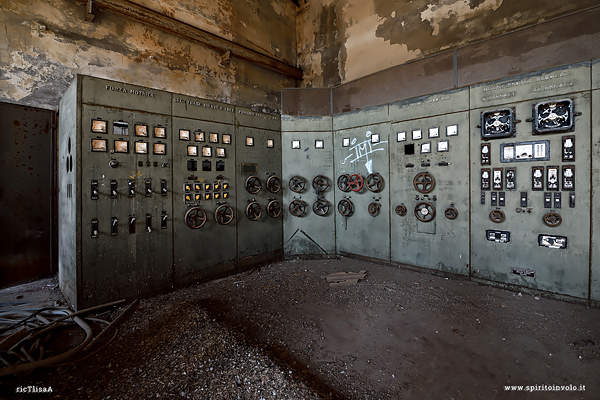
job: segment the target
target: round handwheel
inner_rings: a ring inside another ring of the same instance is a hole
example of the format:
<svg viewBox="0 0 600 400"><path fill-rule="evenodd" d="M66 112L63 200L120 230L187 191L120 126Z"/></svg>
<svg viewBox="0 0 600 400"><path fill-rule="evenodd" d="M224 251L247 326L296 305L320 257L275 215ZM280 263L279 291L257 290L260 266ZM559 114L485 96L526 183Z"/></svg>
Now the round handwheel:
<svg viewBox="0 0 600 400"><path fill-rule="evenodd" d="M491 211L489 215L490 220L496 223L500 223L504 221L505 219L505 213L501 210L499 209L495 209Z"/></svg>
<svg viewBox="0 0 600 400"><path fill-rule="evenodd" d="M366 181L366 185L368 190L372 192L378 192L382 190L383 186L383 179L380 174L376 173L372 173L367 176Z"/></svg>
<svg viewBox="0 0 600 400"><path fill-rule="evenodd" d="M421 172L416 175L413 180L413 184L416 190L421 193L427 193L431 192L434 188L435 184L435 180L431 174L427 172Z"/></svg>
<svg viewBox="0 0 600 400"><path fill-rule="evenodd" d="M225 204L218 207L215 212L215 219L218 223L222 225L226 225L230 223L234 216L233 208Z"/></svg>
<svg viewBox="0 0 600 400"><path fill-rule="evenodd" d="M302 192L305 188L306 184L306 180L302 177L297 175L290 178L289 183L290 190L294 192L298 193Z"/></svg>
<svg viewBox="0 0 600 400"><path fill-rule="evenodd" d="M350 174L348 181L348 185L351 190L355 192L359 192L363 187L364 183L363 177L358 174L352 174L351 176Z"/></svg>
<svg viewBox="0 0 600 400"><path fill-rule="evenodd" d="M271 200L267 206L267 213L270 217L275 218L277 218L281 213L282 209L281 204L280 202L276 200Z"/></svg>
<svg viewBox="0 0 600 400"><path fill-rule="evenodd" d="M281 187L281 182L280 178L274 175L269 177L266 183L266 186L268 190L272 193L276 193L280 191Z"/></svg>
<svg viewBox="0 0 600 400"><path fill-rule="evenodd" d="M458 217L458 212L456 208L454 207L448 207L444 212L444 214L447 218L452 220Z"/></svg>
<svg viewBox="0 0 600 400"><path fill-rule="evenodd" d="M185 215L184 219L187 226L192 229L198 229L202 227L206 222L207 217L205 212L202 208L198 207L194 207L189 209Z"/></svg>
<svg viewBox="0 0 600 400"><path fill-rule="evenodd" d="M330 185L329 180L328 178L322 175L318 175L313 179L312 184L313 188L319 192L323 192L327 190L328 189Z"/></svg>
<svg viewBox="0 0 600 400"><path fill-rule="evenodd" d="M302 200L296 199L289 204L289 210L292 215L299 217L303 216L306 212L306 208L307 204Z"/></svg>
<svg viewBox="0 0 600 400"><path fill-rule="evenodd" d="M346 199L342 199L338 204L337 209L338 207L338 212L343 216L348 217L352 216L354 211L354 206L352 202L350 200Z"/></svg>
<svg viewBox="0 0 600 400"><path fill-rule="evenodd" d="M322 216L326 216L329 212L330 207L330 203L327 200L323 199L319 199L314 202L312 206L313 212L317 215Z"/></svg>
<svg viewBox="0 0 600 400"><path fill-rule="evenodd" d="M395 211L399 216L403 216L406 214L407 210L406 206L405 206L402 204L395 207Z"/></svg>
<svg viewBox="0 0 600 400"><path fill-rule="evenodd" d="M543 222L548 226L553 227L560 225L562 221L562 219L561 215L556 212L549 212L545 214L543 218Z"/></svg>
<svg viewBox="0 0 600 400"><path fill-rule="evenodd" d="M247 191L252 194L256 194L257 193L261 190L262 186L260 178L258 176L252 175L254 176L250 176L246 179L245 186Z"/></svg>
<svg viewBox="0 0 600 400"><path fill-rule="evenodd" d="M348 186L349 176L348 174L343 174L339 176L337 181L337 185L340 190L344 192L350 192L351 190L349 184Z"/></svg>
<svg viewBox="0 0 600 400"><path fill-rule="evenodd" d="M373 202L368 205L368 212L371 216L375 217L380 214L379 213L381 208L381 204L376 202Z"/></svg>
<svg viewBox="0 0 600 400"><path fill-rule="evenodd" d="M435 216L435 207L431 203L427 202L419 202L415 207L414 212L417 219L423 222L430 222Z"/></svg>
<svg viewBox="0 0 600 400"><path fill-rule="evenodd" d="M245 211L246 215L249 219L253 221L257 221L260 217L262 214L262 209L261 205L257 202L250 202L247 207Z"/></svg>

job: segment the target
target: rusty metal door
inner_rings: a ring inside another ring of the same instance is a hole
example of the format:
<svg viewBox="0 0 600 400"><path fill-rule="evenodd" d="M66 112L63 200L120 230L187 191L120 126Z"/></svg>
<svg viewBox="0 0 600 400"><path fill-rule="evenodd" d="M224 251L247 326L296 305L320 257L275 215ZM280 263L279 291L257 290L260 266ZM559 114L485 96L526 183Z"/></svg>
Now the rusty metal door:
<svg viewBox="0 0 600 400"><path fill-rule="evenodd" d="M25 281L50 275L53 270L52 266L53 210L52 191L54 174L53 169L54 129L52 128L55 115L53 111L5 103L0 103L0 224L2 231L0 235L0 287L4 287Z"/></svg>

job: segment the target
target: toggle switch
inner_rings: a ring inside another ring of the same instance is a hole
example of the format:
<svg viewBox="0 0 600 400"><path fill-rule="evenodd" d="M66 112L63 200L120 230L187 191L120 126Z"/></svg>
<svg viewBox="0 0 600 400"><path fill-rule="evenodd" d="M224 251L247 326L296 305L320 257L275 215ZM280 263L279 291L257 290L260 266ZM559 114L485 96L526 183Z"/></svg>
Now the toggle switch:
<svg viewBox="0 0 600 400"><path fill-rule="evenodd" d="M98 200L99 191L98 188L98 181L96 180L92 180L91 185L91 199L94 200Z"/></svg>
<svg viewBox="0 0 600 400"><path fill-rule="evenodd" d="M167 183L165 179L161 179L161 196L167 196Z"/></svg>
<svg viewBox="0 0 600 400"><path fill-rule="evenodd" d="M94 218L91 222L91 237L94 238L98 238L99 234L99 225L98 220Z"/></svg>
<svg viewBox="0 0 600 400"><path fill-rule="evenodd" d="M544 192L544 208L552 208L552 200L551 193L549 192Z"/></svg>
<svg viewBox="0 0 600 400"><path fill-rule="evenodd" d="M520 201L520 206L526 209L528 200L528 196L527 192L521 192Z"/></svg>
<svg viewBox="0 0 600 400"><path fill-rule="evenodd" d="M194 186L194 190L197 191L201 191L202 189L202 188L201 184L197 183L195 183Z"/></svg>
<svg viewBox="0 0 600 400"><path fill-rule="evenodd" d="M152 233L152 218L151 214L146 214L146 230L148 233Z"/></svg>
<svg viewBox="0 0 600 400"><path fill-rule="evenodd" d="M130 234L134 234L136 231L136 226L135 221L136 223L136 217L134 216L129 216L129 224L128 222L129 228L129 232Z"/></svg>
<svg viewBox="0 0 600 400"><path fill-rule="evenodd" d="M118 220L116 217L112 217L111 220L111 224L110 228L111 236L116 236L118 232L118 227L117 222L118 224Z"/></svg>
<svg viewBox="0 0 600 400"><path fill-rule="evenodd" d="M505 206L505 191L504 193L503 191L498 193L498 202L499 206Z"/></svg>
<svg viewBox="0 0 600 400"><path fill-rule="evenodd" d="M184 191L188 192L192 191L192 185L188 183L187 182L184 186Z"/></svg>
<svg viewBox="0 0 600 400"><path fill-rule="evenodd" d="M497 206L497 192L491 192L491 205L493 206Z"/></svg>
<svg viewBox="0 0 600 400"><path fill-rule="evenodd" d="M575 192L570 192L569 195L569 206L570 208L574 208L575 206Z"/></svg>
<svg viewBox="0 0 600 400"><path fill-rule="evenodd" d="M145 195L146 197L150 197L152 194L152 190L151 183L152 179L150 178L149 178L145 180Z"/></svg>
<svg viewBox="0 0 600 400"><path fill-rule="evenodd" d="M480 204L485 205L486 201L486 193L485 191L481 191Z"/></svg>
<svg viewBox="0 0 600 400"><path fill-rule="evenodd" d="M562 202L561 199L561 193L559 192L555 192L554 195L554 208L556 209L560 209L561 207Z"/></svg>
<svg viewBox="0 0 600 400"><path fill-rule="evenodd" d="M128 183L128 197L135 197L135 181L133 180L129 180Z"/></svg>
<svg viewBox="0 0 600 400"><path fill-rule="evenodd" d="M115 180L111 180L110 185L110 198L112 199L116 199L117 197L117 181Z"/></svg>
<svg viewBox="0 0 600 400"><path fill-rule="evenodd" d="M168 216L166 213L166 211L162 211L161 216L161 229L167 229L167 222Z"/></svg>

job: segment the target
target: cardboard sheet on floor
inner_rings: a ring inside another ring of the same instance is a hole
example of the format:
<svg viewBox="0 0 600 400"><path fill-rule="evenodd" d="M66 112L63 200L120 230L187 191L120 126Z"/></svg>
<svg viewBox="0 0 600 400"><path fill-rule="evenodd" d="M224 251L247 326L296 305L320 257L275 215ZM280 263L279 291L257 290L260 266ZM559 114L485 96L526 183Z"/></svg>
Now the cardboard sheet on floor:
<svg viewBox="0 0 600 400"><path fill-rule="evenodd" d="M358 283L358 281L365 278L367 271L363 270L359 272L338 272L330 274L326 276L322 276L322 278L326 279L331 286L339 286L354 285Z"/></svg>

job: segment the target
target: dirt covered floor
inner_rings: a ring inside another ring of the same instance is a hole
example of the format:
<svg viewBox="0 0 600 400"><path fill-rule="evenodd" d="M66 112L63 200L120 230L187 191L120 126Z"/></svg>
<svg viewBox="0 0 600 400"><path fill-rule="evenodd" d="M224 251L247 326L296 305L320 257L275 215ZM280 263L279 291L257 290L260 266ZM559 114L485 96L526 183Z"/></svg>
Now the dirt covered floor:
<svg viewBox="0 0 600 400"><path fill-rule="evenodd" d="M23 377L0 380L0 398L119 399L485 399L597 399L600 392L600 309L507 291L462 280L453 280L347 258L314 261L298 260L287 261L144 300L120 323L117 338L99 353L78 363L40 370ZM367 270L367 277L355 285L331 287L322 277L334 272ZM46 280L38 291L24 292L22 301L44 292L51 302L61 301L53 282ZM26 387L52 387L52 395L14 392ZM17 293L0 290L0 302ZM506 386L523 386L522 391L506 390Z"/></svg>

